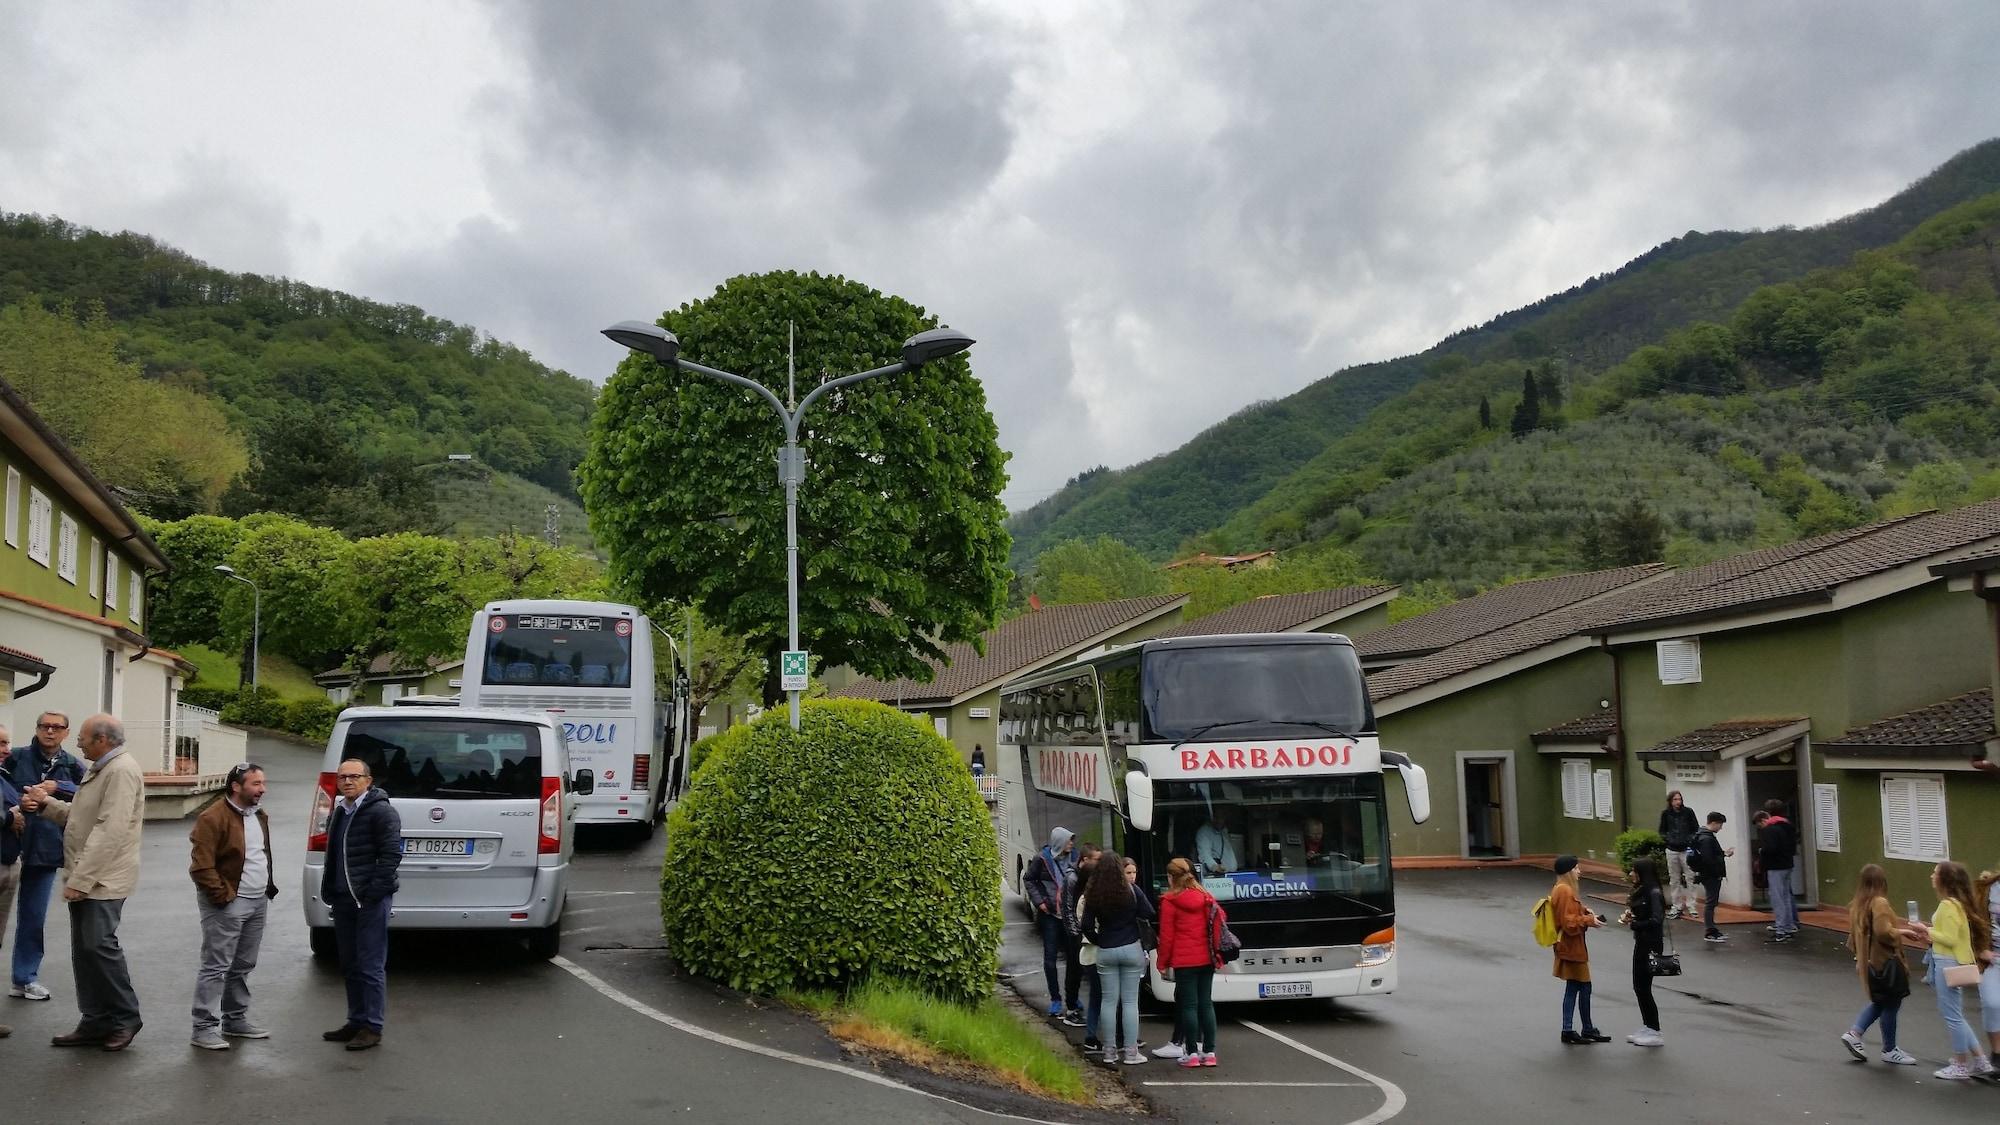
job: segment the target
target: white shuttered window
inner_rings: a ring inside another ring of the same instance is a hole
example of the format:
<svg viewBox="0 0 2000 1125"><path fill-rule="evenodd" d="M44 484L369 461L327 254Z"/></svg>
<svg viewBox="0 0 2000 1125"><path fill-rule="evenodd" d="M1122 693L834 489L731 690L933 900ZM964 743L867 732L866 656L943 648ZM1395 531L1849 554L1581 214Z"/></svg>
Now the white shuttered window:
<svg viewBox="0 0 2000 1125"><path fill-rule="evenodd" d="M1608 769L1597 769L1594 774L1593 802L1597 820L1609 822L1614 819L1612 803L1612 771Z"/></svg>
<svg viewBox="0 0 2000 1125"><path fill-rule="evenodd" d="M1815 840L1819 851L1840 852L1839 788L1833 784L1813 784Z"/></svg>
<svg viewBox="0 0 2000 1125"><path fill-rule="evenodd" d="M1692 684L1702 682L1700 638L1683 639L1660 641L1656 643L1659 678L1662 684Z"/></svg>
<svg viewBox="0 0 2000 1125"><path fill-rule="evenodd" d="M27 552L30 559L46 567L50 565L54 514L53 502L38 490L29 488L28 537Z"/></svg>
<svg viewBox="0 0 2000 1125"><path fill-rule="evenodd" d="M1948 859L1945 784L1942 775L1888 774L1881 781L1884 854L1887 858L1931 862Z"/></svg>
<svg viewBox="0 0 2000 1125"><path fill-rule="evenodd" d="M1586 759L1563 759L1561 775L1563 810L1564 817L1576 819L1594 819L1594 813L1591 774L1591 763Z"/></svg>
<svg viewBox="0 0 2000 1125"><path fill-rule="evenodd" d="M107 550L105 564L104 589L104 607L107 612L117 607L118 556Z"/></svg>
<svg viewBox="0 0 2000 1125"><path fill-rule="evenodd" d="M4 541L7 546L19 547L20 499L22 480L19 470L9 465L6 471L4 516L5 520Z"/></svg>
<svg viewBox="0 0 2000 1125"><path fill-rule="evenodd" d="M126 607L128 617L135 625L141 623L143 595L143 572L137 569L128 568L128 597Z"/></svg>
<svg viewBox="0 0 2000 1125"><path fill-rule="evenodd" d="M78 526L74 519L65 513L59 520L56 553L57 557L56 568L59 577L73 585L78 581Z"/></svg>

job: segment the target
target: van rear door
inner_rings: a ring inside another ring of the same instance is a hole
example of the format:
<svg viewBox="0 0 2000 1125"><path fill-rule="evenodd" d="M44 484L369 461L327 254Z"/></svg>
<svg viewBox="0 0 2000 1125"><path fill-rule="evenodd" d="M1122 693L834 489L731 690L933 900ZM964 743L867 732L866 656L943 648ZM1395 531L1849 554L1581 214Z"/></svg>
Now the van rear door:
<svg viewBox="0 0 2000 1125"><path fill-rule="evenodd" d="M356 719L349 724L342 756L367 761L377 785L389 794L402 820L403 850L397 907L507 907L525 905L532 896L539 846L540 803L543 793L544 755L559 756L558 748L544 746L548 733L536 723L448 715L434 711L414 711L406 716Z"/></svg>

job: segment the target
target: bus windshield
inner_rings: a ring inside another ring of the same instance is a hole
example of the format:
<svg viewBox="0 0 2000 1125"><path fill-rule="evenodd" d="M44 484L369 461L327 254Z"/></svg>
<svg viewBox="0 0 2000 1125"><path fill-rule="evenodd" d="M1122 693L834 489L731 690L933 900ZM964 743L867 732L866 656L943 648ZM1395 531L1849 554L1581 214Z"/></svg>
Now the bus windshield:
<svg viewBox="0 0 2000 1125"><path fill-rule="evenodd" d="M1373 909L1388 910L1391 885L1387 823L1383 808L1383 780L1378 774L1194 782L1163 781L1156 784L1154 836L1170 855L1187 857L1196 864L1205 886L1220 900L1292 899L1334 895L1360 900Z"/></svg>
<svg viewBox="0 0 2000 1125"><path fill-rule="evenodd" d="M1306 730L1355 736L1374 727L1358 661L1351 646L1336 644L1261 644L1160 649L1146 654L1143 708L1147 742L1197 741L1213 730L1217 738L1244 739L1295 736Z"/></svg>
<svg viewBox="0 0 2000 1125"><path fill-rule="evenodd" d="M630 619L589 616L523 614L493 617L489 626L481 684L491 686L630 688L632 673L632 623Z"/></svg>

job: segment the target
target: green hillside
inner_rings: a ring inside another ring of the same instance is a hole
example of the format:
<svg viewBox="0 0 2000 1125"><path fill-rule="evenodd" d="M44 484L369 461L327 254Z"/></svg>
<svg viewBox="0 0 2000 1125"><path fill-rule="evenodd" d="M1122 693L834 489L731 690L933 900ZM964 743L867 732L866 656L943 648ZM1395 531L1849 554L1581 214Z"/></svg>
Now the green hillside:
<svg viewBox="0 0 2000 1125"><path fill-rule="evenodd" d="M230 512L277 510L360 534L425 527L436 517L421 486L422 474L453 452L471 452L495 470L575 500L571 471L585 449L595 389L586 381L545 367L519 348L406 305L388 305L290 280L218 270L140 233L101 233L53 217L0 212L0 315L12 310L15 346L66 359L84 377L129 396L133 370L145 384L194 394L220 404L228 429L215 440L248 446L249 466L222 497L208 480L185 479L178 485L113 479L155 514L167 519L219 505ZM466 505L454 505L447 522L478 518ZM107 358L98 341L108 338L116 355Z"/></svg>
<svg viewBox="0 0 2000 1125"><path fill-rule="evenodd" d="M1618 270L1449 338L1419 356L1346 369L1281 400L1253 405L1171 452L1123 470L1094 470L1010 521L1018 566L1059 540L1108 534L1163 559L1191 538L1220 530L1209 545L1282 545L1325 536L1325 522L1377 488L1477 442L1477 402L1484 395L1499 412L1503 395L1518 398L1524 364L1560 386L1581 386L1640 347L1699 320L1724 318L1757 289L1845 263L1860 250L1891 245L1940 211L2000 188L2000 140L1969 149L1882 205L1818 228L1686 234L1656 248Z"/></svg>
<svg viewBox="0 0 2000 1125"><path fill-rule="evenodd" d="M545 528L546 510L551 503L557 507L560 544L593 556L598 554L583 508L572 498L475 461L451 462L436 468L430 477L441 532L462 539L498 536L509 531L539 537Z"/></svg>

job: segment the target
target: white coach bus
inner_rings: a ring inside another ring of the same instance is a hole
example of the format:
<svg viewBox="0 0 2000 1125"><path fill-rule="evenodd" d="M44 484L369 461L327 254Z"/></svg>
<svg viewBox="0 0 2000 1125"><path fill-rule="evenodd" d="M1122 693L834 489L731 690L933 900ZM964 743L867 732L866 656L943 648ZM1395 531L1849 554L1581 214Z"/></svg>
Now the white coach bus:
<svg viewBox="0 0 2000 1125"><path fill-rule="evenodd" d="M463 707L558 711L572 775L591 774L593 791L574 797L579 825L625 824L648 836L661 815L671 773L686 751L689 726L683 693L670 689L662 696L657 685L655 631L647 617L634 607L615 603L565 600L512 600L492 602L475 614L468 638L460 700ZM663 656L670 685L680 683L677 648L668 637Z"/></svg>
<svg viewBox="0 0 2000 1125"><path fill-rule="evenodd" d="M1024 867L1057 824L1137 860L1142 882L1155 899L1166 889L1166 864L1177 855L1195 862L1205 887L1223 903L1244 952L1214 983L1216 1001L1383 995L1397 987L1395 910L1385 772L1399 772L1411 815L1419 824L1430 816L1427 776L1403 754L1381 750L1359 662L1348 638L1323 634L1260 634L1150 640L1036 673L1003 687L997 769L1003 783L1006 871L1018 893ZM1148 985L1156 999L1168 1000L1173 987L1148 966Z"/></svg>

